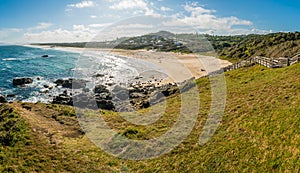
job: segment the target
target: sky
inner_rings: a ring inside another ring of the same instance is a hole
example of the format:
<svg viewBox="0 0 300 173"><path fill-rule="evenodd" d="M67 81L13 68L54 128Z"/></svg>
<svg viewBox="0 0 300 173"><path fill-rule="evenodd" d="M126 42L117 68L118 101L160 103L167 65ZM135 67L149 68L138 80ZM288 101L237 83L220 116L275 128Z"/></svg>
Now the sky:
<svg viewBox="0 0 300 173"><path fill-rule="evenodd" d="M190 31L218 35L226 35L249 34L254 33L265 34L275 32L290 32L299 31L300 7L300 0L194 0L190 1L182 0L179 1L175 0L0 0L0 43L21 43L44 42L76 42L93 40L98 34L108 39L118 36L127 36L147 32L172 28L172 31L177 33ZM135 16L141 16L143 17L135 21Z"/></svg>

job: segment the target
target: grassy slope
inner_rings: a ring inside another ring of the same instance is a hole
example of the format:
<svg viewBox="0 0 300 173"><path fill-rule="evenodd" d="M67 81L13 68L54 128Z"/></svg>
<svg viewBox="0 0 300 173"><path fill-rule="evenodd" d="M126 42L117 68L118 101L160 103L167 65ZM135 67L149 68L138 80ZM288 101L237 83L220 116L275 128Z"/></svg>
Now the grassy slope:
<svg viewBox="0 0 300 173"><path fill-rule="evenodd" d="M2 115L7 115L8 107L13 107L15 113L21 114L23 118L17 116L18 120L25 118L30 125L25 125L26 129L19 133L27 137L16 145L0 147L0 172L7 170L32 172L36 171L53 172L162 172L258 172L268 172L288 170L295 172L300 170L300 106L300 63L293 66L281 69L268 69L259 66L233 71L226 73L228 91L226 108L222 123L217 132L209 142L203 146L198 146L198 139L209 108L210 102L208 80L204 78L198 81L201 100L201 111L196 126L188 138L171 152L157 159L142 161L127 161L113 157L103 152L92 144L86 137L80 134L79 126L76 122L71 108L62 106L38 104L26 104L22 106L18 104L9 105L1 108ZM180 104L178 97L173 97L168 102L167 113L157 123L147 127L140 127L127 124L117 115L111 112L100 111L103 117L111 123L113 127L129 137L143 139L159 135L173 125L173 121L177 116ZM48 125L66 129L65 132L57 131L49 126L49 130L41 128ZM35 123L40 115L44 123ZM133 130L138 133L131 134L125 133ZM30 120L32 116L37 118Z"/></svg>
<svg viewBox="0 0 300 173"><path fill-rule="evenodd" d="M263 56L276 58L281 57L291 57L300 52L300 32L295 32L293 33L275 33L264 35L250 35L243 37L239 36L227 37L223 38L219 36L211 37L211 42L213 43L216 50L220 56L222 58L234 61L239 61L237 60L255 56ZM227 47L223 47L225 43L231 46ZM236 40L240 38L242 40Z"/></svg>

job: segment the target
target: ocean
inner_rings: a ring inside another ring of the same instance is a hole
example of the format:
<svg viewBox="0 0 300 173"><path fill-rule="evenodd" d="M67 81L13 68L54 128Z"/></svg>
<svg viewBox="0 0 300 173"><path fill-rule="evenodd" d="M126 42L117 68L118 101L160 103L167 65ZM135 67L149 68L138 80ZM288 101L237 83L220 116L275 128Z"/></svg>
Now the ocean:
<svg viewBox="0 0 300 173"><path fill-rule="evenodd" d="M87 86L91 91L96 84L106 84L110 86L117 85L127 85L128 83L132 83L142 75L145 81L150 79L166 77L162 69L147 62L131 58L124 57L108 53L92 51L84 51L84 53L79 53L59 50L48 48L47 49L13 45L4 45L0 47L0 94L7 96L8 101L39 102L50 103L54 97L66 90L65 88L57 87L54 82L58 79L65 79L69 78L84 79L88 81ZM26 77L33 78L33 83L29 84L24 87L19 87L13 86L13 79ZM44 55L48 55L48 57L41 57ZM100 79L97 75L103 76Z"/></svg>

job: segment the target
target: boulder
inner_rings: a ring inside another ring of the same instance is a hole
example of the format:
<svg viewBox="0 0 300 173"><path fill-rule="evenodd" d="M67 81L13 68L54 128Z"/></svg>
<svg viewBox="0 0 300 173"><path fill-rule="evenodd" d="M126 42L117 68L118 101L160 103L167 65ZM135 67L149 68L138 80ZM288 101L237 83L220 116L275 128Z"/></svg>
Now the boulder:
<svg viewBox="0 0 300 173"><path fill-rule="evenodd" d="M68 95L66 91L63 92L63 93L59 95L54 97L52 102L53 104L57 104L68 105L73 106L73 101L72 97Z"/></svg>
<svg viewBox="0 0 300 173"><path fill-rule="evenodd" d="M99 109L111 110L115 110L115 107L112 101L108 100L102 100L104 99L100 100L96 100L97 105Z"/></svg>
<svg viewBox="0 0 300 173"><path fill-rule="evenodd" d="M96 87L95 85L94 92L95 93L99 93L97 94L104 93L109 93L109 91L106 86L102 85L97 85Z"/></svg>
<svg viewBox="0 0 300 173"><path fill-rule="evenodd" d="M6 98L2 95L0 93L0 103L7 103L7 102Z"/></svg>
<svg viewBox="0 0 300 173"><path fill-rule="evenodd" d="M15 97L17 95L13 94L7 94L7 97Z"/></svg>
<svg viewBox="0 0 300 173"><path fill-rule="evenodd" d="M57 86L62 86L64 88L74 89L78 89L85 88L86 87L86 83L87 81L80 79L73 79L69 78L71 79L59 79L54 82Z"/></svg>
<svg viewBox="0 0 300 173"><path fill-rule="evenodd" d="M138 109L147 108L151 106L149 101L145 99L133 99L131 100L130 101L131 105L136 109Z"/></svg>
<svg viewBox="0 0 300 173"><path fill-rule="evenodd" d="M16 86L25 86L25 84L29 84L33 83L33 79L29 78L17 78L13 79L13 85Z"/></svg>
<svg viewBox="0 0 300 173"><path fill-rule="evenodd" d="M96 110L99 109L111 110L115 110L115 107L112 101L110 100L103 99L99 97L95 96L97 97L94 96L90 93L80 93L82 94L75 95L73 98L74 103L73 105L80 108L87 108Z"/></svg>
<svg viewBox="0 0 300 173"><path fill-rule="evenodd" d="M59 86L63 86L61 85L63 84L65 80L61 79L59 79L54 82L54 83Z"/></svg>
<svg viewBox="0 0 300 173"><path fill-rule="evenodd" d="M112 96L111 93L104 92L104 93L97 94L94 96L98 99L111 100L112 100Z"/></svg>

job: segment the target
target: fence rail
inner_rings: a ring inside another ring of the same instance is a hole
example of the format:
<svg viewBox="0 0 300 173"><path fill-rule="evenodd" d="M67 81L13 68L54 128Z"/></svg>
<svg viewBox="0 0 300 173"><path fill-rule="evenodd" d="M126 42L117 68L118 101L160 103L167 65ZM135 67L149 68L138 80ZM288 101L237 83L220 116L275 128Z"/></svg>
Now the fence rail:
<svg viewBox="0 0 300 173"><path fill-rule="evenodd" d="M247 67L251 66L255 64L259 64L266 67L271 68L280 68L292 65L297 63L300 62L300 53L299 53L289 58L270 58L259 56L252 57L248 58L236 63L223 68L224 73L225 72L235 70L240 68Z"/></svg>

